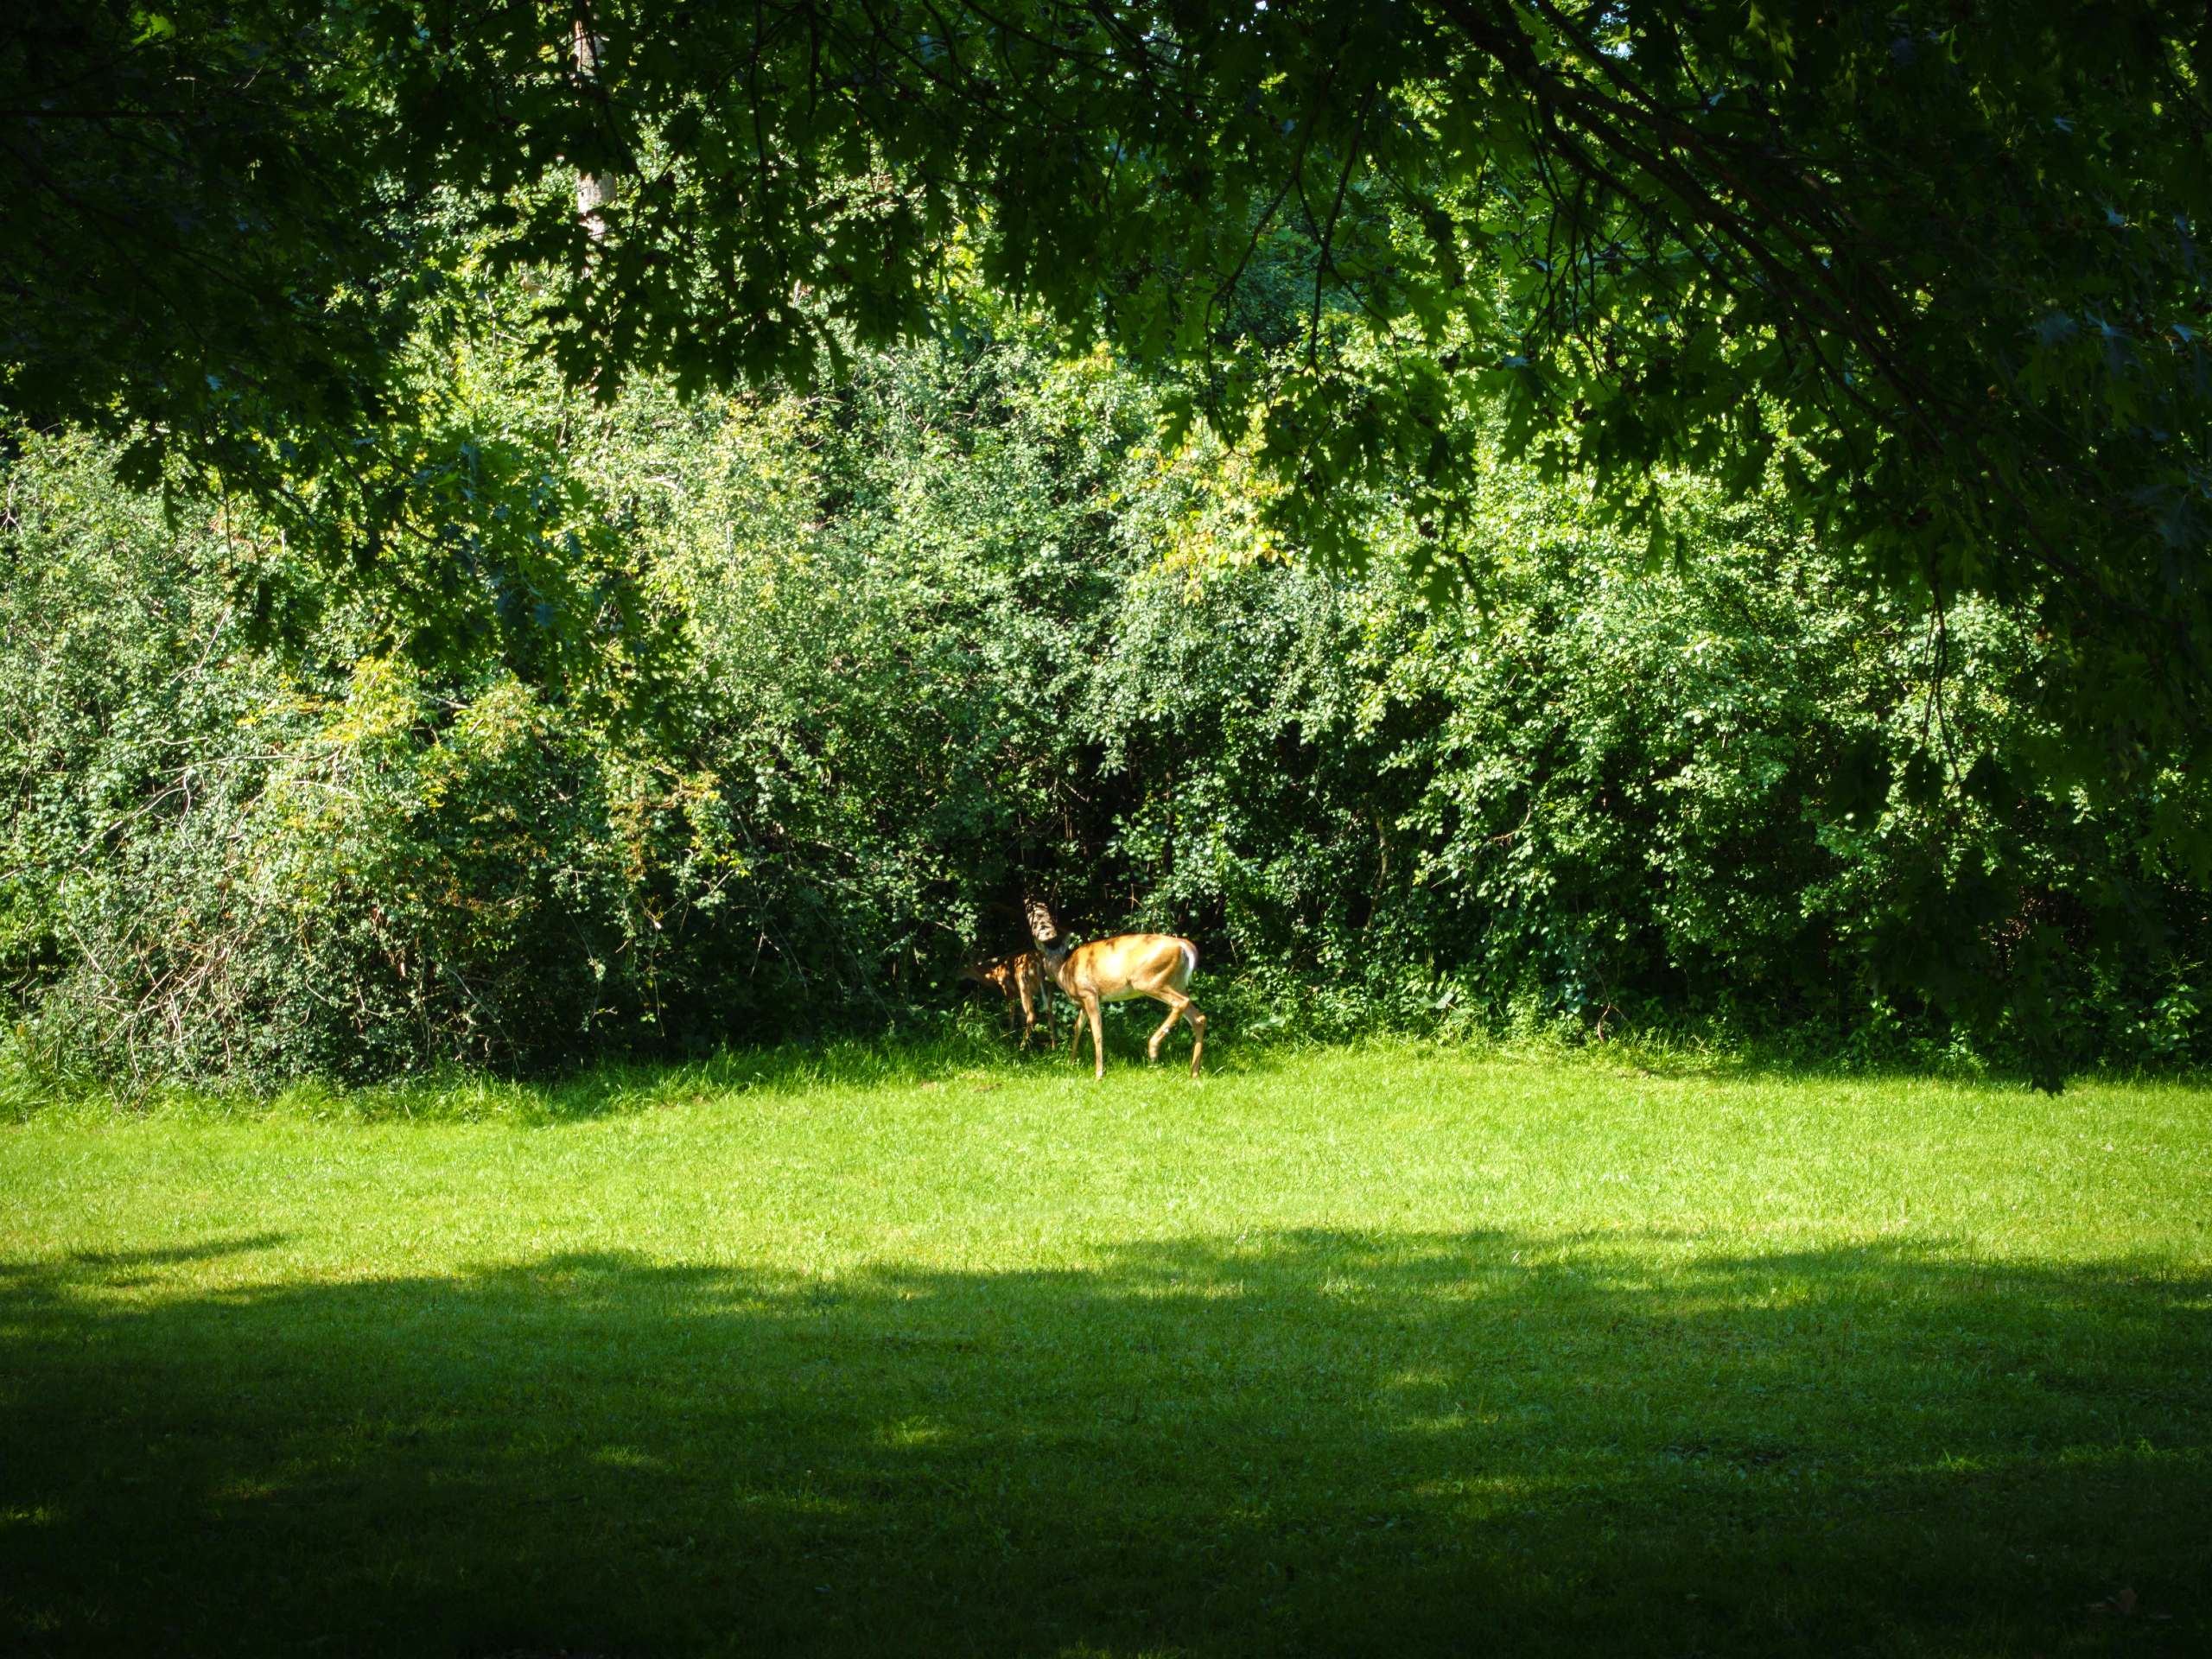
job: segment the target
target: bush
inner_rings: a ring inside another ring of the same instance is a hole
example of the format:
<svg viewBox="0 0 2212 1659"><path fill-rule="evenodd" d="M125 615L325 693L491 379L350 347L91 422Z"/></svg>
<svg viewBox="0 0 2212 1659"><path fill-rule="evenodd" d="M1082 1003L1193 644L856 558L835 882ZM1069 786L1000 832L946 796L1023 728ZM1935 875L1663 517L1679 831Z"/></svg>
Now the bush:
<svg viewBox="0 0 2212 1659"><path fill-rule="evenodd" d="M5 465L2 763L15 781L0 893L0 952L24 1049L59 1072L363 1078L465 1062L513 1070L901 1026L944 1006L961 957L1023 943L1014 899L1039 887L1078 931L1168 926L1193 935L1229 1029L1331 1035L1366 1028L1751 1036L1863 1062L1936 1057L2034 1070L2204 1061L2202 875L2164 863L2154 825L2202 822L2200 787L2145 760L2133 791L2092 799L2047 776L2047 710L2065 675L2022 620L1986 605L1874 607L1777 498L1728 505L1688 480L1667 485L1692 556L1656 569L1572 486L1494 467L1448 551L1484 569L1480 607L1434 606L1412 579L1425 532L1376 500L1369 570L1336 576L1285 558L1262 537L1236 456L1202 445L1158 448L1159 389L1099 356L1062 361L1019 319L981 317L963 344L868 356L834 397L694 401L645 385L605 411L572 407L519 365L457 346L450 426L499 434L471 512L572 519L601 577L516 610L518 587L454 543L488 621L429 641L285 571L280 537L220 508L175 517L115 486L105 450L71 435L19 436Z"/></svg>

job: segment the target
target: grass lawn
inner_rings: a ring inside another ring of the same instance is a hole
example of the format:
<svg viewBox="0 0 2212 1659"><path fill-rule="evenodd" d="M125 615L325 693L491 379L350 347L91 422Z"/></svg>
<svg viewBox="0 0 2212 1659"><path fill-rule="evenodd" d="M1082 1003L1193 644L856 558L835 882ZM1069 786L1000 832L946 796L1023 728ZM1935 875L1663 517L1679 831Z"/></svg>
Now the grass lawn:
<svg viewBox="0 0 2212 1659"><path fill-rule="evenodd" d="M135 1119L71 1105L0 1128L0 1650L136 1653L1827 1654L2199 1654L2212 1644L2212 1092L2086 1085L2059 1097L1927 1082L1681 1076L1389 1047L1236 1060L1201 1083L1131 1065L1125 1031L1101 1086L1046 1061L838 1081L720 1066L531 1090L393 1097L375 1122L304 1096L255 1116L174 1104Z"/></svg>

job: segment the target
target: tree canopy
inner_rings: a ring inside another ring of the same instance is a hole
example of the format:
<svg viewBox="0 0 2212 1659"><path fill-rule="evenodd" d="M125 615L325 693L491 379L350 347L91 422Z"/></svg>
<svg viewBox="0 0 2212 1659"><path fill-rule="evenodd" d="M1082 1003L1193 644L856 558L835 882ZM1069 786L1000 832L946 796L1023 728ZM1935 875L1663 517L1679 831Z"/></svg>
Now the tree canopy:
<svg viewBox="0 0 2212 1659"><path fill-rule="evenodd" d="M1672 546L1655 472L1695 469L1745 493L1777 467L1872 583L1946 606L1974 592L2037 607L2066 668L2068 749L2084 773L2121 774L2205 734L2208 296L2196 240L2211 185L2204 9L2031 0L1721 5L1684 0L1319 0L1294 5L921 0L723 4L707 0L108 0L35 6L0 48L0 285L7 317L0 399L29 422L79 421L133 436L142 477L168 456L278 501L320 488L328 556L429 597L480 579L480 540L400 533L423 478L465 474L391 435L410 339L454 321L449 296L473 270L512 272L530 298L506 319L603 396L644 371L694 386L833 373L855 347L928 328L948 284L982 282L1183 377L1171 425L1202 412L1275 480L1268 510L1304 546L1357 563L1360 491L1391 494L1424 530L1417 556L1447 572L1479 556L1456 531L1478 486L1472 431L1502 410L1510 445L1553 467L1585 467L1657 556ZM1240 309L1261 282L1299 294L1267 338ZM617 184L580 217L577 177ZM442 518L466 517L466 480L438 498Z"/></svg>

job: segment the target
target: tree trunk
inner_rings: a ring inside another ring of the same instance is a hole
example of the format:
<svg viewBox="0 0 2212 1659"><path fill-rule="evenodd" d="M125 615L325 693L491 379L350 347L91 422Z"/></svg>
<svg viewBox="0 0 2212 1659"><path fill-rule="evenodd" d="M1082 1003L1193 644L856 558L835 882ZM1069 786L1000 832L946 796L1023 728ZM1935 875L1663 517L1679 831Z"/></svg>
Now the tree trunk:
<svg viewBox="0 0 2212 1659"><path fill-rule="evenodd" d="M602 209L614 199L615 187L612 175L579 172L575 187L576 210L580 219L594 242L604 238L607 227ZM586 16L580 10L574 22L574 54L578 77L596 90L601 58L604 48L604 39L593 34Z"/></svg>

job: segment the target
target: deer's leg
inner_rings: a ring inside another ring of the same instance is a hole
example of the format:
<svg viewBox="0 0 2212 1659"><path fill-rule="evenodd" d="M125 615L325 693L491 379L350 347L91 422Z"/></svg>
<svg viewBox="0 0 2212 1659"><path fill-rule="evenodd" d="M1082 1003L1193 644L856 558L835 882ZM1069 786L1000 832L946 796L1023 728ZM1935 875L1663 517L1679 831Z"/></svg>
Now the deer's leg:
<svg viewBox="0 0 2212 1659"><path fill-rule="evenodd" d="M1092 1040L1094 1057L1094 1078L1102 1081L1103 1071L1102 1008L1100 1000L1095 994L1084 998L1084 1009L1087 1016Z"/></svg>
<svg viewBox="0 0 2212 1659"><path fill-rule="evenodd" d="M1169 1011L1166 1019L1151 1037L1147 1044L1147 1063L1157 1063L1161 1045L1188 1006L1187 999L1176 999L1173 993L1163 991L1151 994L1158 1000L1167 1005Z"/></svg>
<svg viewBox="0 0 2212 1659"><path fill-rule="evenodd" d="M1037 1021L1033 1002L1030 986L1026 980L1016 982L1023 1028L1019 1048L1025 1052L1029 1046Z"/></svg>
<svg viewBox="0 0 2212 1659"><path fill-rule="evenodd" d="M1154 1035L1148 1052L1156 1059L1158 1049L1179 1017L1186 1020L1191 1024L1194 1039L1191 1076L1198 1076L1204 1045L1205 1018L1188 997L1170 985L1164 985L1147 993L1153 997L1169 1005L1171 1011L1169 1017Z"/></svg>

